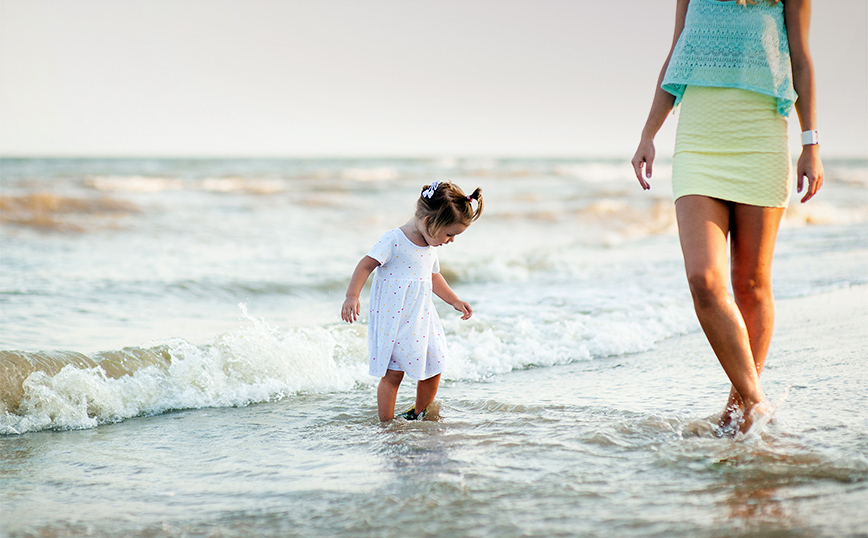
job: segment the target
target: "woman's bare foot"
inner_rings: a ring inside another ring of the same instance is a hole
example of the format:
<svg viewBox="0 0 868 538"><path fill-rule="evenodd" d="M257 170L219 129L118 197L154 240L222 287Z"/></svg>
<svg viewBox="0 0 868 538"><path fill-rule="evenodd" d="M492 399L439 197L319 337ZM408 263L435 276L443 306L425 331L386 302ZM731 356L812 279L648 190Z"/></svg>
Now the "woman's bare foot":
<svg viewBox="0 0 868 538"><path fill-rule="evenodd" d="M723 435L734 436L738 429L740 423L743 417L741 406L733 403L728 403L719 418L718 423L718 428Z"/></svg>
<svg viewBox="0 0 868 538"><path fill-rule="evenodd" d="M774 410L767 400L763 399L750 405L745 408L744 419L739 428L740 433L747 433L752 427L756 426L760 427L768 423L772 416Z"/></svg>
<svg viewBox="0 0 868 538"><path fill-rule="evenodd" d="M743 418L743 401L734 387L732 387L725 407L718 421L718 427L721 433L728 436L734 436L738 431L739 425Z"/></svg>

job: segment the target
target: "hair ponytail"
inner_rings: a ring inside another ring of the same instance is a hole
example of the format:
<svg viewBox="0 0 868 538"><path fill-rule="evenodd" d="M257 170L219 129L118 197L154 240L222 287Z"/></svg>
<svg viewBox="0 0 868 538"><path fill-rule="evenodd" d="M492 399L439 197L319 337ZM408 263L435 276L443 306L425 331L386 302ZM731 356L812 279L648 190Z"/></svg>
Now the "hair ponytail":
<svg viewBox="0 0 868 538"><path fill-rule="evenodd" d="M484 205L482 196L482 192L481 188L477 187L471 194L465 197L469 205L473 199L477 201L477 207L473 214L471 222L475 221L481 216L483 209Z"/></svg>
<svg viewBox="0 0 868 538"><path fill-rule="evenodd" d="M431 235L436 235L442 228L457 223L468 226L480 217L483 209L483 200L481 188L476 188L470 195L466 195L458 186L448 181L441 182L437 181L424 186L417 202L415 217L425 220L426 231ZM473 199L478 203L474 211L472 204Z"/></svg>

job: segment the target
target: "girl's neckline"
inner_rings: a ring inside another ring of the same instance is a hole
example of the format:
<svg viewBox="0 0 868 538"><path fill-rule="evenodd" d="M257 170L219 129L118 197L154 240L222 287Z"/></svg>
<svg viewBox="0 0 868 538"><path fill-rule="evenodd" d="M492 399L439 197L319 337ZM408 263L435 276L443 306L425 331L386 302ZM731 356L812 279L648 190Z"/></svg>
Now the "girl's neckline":
<svg viewBox="0 0 868 538"><path fill-rule="evenodd" d="M399 227L397 230L403 238L413 245L414 247L419 248L432 248L431 246L427 244L423 246L417 244L409 238L402 228L403 227Z"/></svg>

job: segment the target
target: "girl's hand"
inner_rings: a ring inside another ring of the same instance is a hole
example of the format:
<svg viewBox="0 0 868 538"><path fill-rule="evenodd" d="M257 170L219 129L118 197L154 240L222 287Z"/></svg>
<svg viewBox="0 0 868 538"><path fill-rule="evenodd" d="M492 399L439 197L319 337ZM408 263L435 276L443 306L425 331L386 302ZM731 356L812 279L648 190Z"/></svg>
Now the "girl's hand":
<svg viewBox="0 0 868 538"><path fill-rule="evenodd" d="M647 180L651 178L652 174L652 167L656 151L652 140L643 140L640 143L631 162L636 176L640 184L644 190L650 189L650 185Z"/></svg>
<svg viewBox="0 0 868 538"><path fill-rule="evenodd" d="M364 256L357 265L352 275L341 311L341 318L348 323L352 323L359 317L360 309L359 296L363 286L369 276L380 264L380 262L368 256Z"/></svg>
<svg viewBox="0 0 868 538"><path fill-rule="evenodd" d="M357 320L360 312L360 302L358 298L347 297L342 305L341 314L342 320L351 323Z"/></svg>
<svg viewBox="0 0 868 538"><path fill-rule="evenodd" d="M823 184L824 178L824 168L820 158L818 145L809 145L804 147L797 164L797 192L802 192L804 184L804 179L807 178L808 182L807 188L801 202L804 203L813 197Z"/></svg>
<svg viewBox="0 0 868 538"><path fill-rule="evenodd" d="M472 308L469 303L459 300L452 304L452 305L456 310L463 313L462 320L466 320L470 318L473 312Z"/></svg>

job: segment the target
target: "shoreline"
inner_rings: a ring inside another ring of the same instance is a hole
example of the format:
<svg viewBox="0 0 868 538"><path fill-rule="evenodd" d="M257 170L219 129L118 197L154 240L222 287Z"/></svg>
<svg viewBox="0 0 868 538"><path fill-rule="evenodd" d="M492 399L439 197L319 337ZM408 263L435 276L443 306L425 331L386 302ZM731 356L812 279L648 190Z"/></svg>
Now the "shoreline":
<svg viewBox="0 0 868 538"><path fill-rule="evenodd" d="M774 348L777 339L782 338L800 340L809 336L830 337L827 331L832 328L843 328L857 336L868 337L868 284L858 284L813 295L776 300L776 313L775 332L772 342Z"/></svg>
<svg viewBox="0 0 868 538"><path fill-rule="evenodd" d="M442 386L438 398L448 408L451 402L476 398L483 392L506 406L515 404L551 407L576 406L587 409L604 408L633 413L651 414L675 418L690 415L695 419L716 417L723 409L729 390L729 383L702 331L698 330L658 342L653 349L639 353L598 358L556 366L516 370L478 382L449 382ZM868 285L856 285L814 295L776 300L775 331L761 380L770 402L777 406L776 417L797 420L800 413L813 413L810 401L814 394L828 399L823 406L843 409L868 399L858 385L868 382L861 369L853 373L849 366L861 364L868 346ZM853 377L850 386L853 395L826 393L825 375L847 375ZM411 389L402 385L399 403L411 396ZM824 367L840 369L838 373L824 372ZM443 410L446 416L455 411Z"/></svg>

